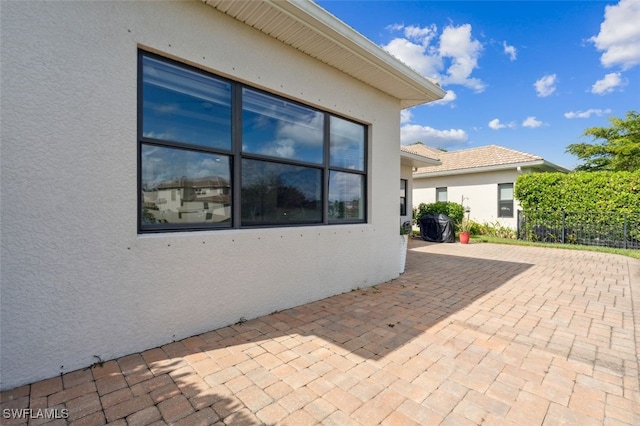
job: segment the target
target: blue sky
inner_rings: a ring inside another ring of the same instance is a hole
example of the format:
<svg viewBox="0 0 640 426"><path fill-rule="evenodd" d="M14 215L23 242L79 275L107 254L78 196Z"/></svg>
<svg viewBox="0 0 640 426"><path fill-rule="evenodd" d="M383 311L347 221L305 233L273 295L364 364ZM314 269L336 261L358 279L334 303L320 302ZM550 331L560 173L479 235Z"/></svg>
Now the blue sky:
<svg viewBox="0 0 640 426"><path fill-rule="evenodd" d="M640 110L640 0L594 1L372 1L316 0L317 4L426 77L437 80L448 93L444 100L406 110L402 115L401 143L406 145L419 141L431 146L453 150L495 144L542 156L545 160L571 168L580 163L577 158L564 152L568 144L593 141L581 135L587 127L609 126L609 116L623 117L628 110Z"/></svg>

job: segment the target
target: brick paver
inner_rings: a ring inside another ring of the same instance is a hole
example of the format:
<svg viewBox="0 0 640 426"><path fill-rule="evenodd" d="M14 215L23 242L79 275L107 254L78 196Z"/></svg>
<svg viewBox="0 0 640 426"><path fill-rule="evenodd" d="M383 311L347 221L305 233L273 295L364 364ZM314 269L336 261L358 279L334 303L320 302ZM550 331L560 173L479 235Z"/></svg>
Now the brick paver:
<svg viewBox="0 0 640 426"><path fill-rule="evenodd" d="M640 262L626 257L581 251L485 244L433 244L411 240L406 271L400 278L206 333L1 393L2 424L28 424L28 419L10 418L11 413L36 414L38 409L55 409L57 414L68 413L67 419L50 419L50 424L98 425L201 424L449 425L505 424L520 425L593 424L640 425ZM48 419L31 419L30 424L46 424Z"/></svg>

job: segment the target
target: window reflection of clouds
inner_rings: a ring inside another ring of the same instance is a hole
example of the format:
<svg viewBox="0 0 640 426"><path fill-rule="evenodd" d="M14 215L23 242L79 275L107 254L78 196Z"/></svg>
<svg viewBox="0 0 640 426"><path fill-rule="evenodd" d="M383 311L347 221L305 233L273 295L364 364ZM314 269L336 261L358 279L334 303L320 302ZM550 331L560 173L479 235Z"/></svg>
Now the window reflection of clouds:
<svg viewBox="0 0 640 426"><path fill-rule="evenodd" d="M330 117L330 164L335 167L339 167L348 169L364 171L364 145L365 135L364 131L365 127L359 124L333 116Z"/></svg>
<svg viewBox="0 0 640 426"><path fill-rule="evenodd" d="M323 162L323 131L324 115L318 111L247 89L243 89L243 151L247 152L283 158L289 158L319 164Z"/></svg>
<svg viewBox="0 0 640 426"><path fill-rule="evenodd" d="M145 83L174 92L180 93L229 108L230 106L230 84L190 70L182 66L176 66L170 63L158 60L145 56L143 59L143 78Z"/></svg>
<svg viewBox="0 0 640 426"><path fill-rule="evenodd" d="M163 182L170 181L179 178L195 179L216 176L230 181L230 170L228 157L222 155L210 154L146 145L142 145L142 179L143 187L152 188Z"/></svg>
<svg viewBox="0 0 640 426"><path fill-rule="evenodd" d="M143 68L143 136L158 139L176 141L214 147L229 148L231 143L231 85L227 83L190 70L148 57L143 57Z"/></svg>

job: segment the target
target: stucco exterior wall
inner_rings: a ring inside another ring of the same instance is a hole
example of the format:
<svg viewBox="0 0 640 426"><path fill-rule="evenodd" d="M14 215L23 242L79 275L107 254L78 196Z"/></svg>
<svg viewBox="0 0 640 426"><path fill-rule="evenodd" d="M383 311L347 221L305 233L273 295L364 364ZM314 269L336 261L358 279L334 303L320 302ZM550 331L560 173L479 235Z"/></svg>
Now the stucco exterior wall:
<svg viewBox="0 0 640 426"><path fill-rule="evenodd" d="M515 169L507 170L459 175L453 175L425 178L414 178L413 187L413 205L417 206L421 203L432 203L436 201L436 188L447 187L448 202L461 203L465 206L470 207L469 217L476 222L493 224L497 222L504 226L516 229L517 225L517 211L520 207L518 202L514 199L514 218L498 218L498 183L514 183L520 172Z"/></svg>
<svg viewBox="0 0 640 426"><path fill-rule="evenodd" d="M139 351L216 328L356 288L380 283L398 276L399 101L357 81L199 2L4 2L1 15L2 63L1 272L1 386L2 390L90 365L99 357L104 360ZM231 78L369 124L368 224L137 235L137 140L137 51L140 46Z"/></svg>

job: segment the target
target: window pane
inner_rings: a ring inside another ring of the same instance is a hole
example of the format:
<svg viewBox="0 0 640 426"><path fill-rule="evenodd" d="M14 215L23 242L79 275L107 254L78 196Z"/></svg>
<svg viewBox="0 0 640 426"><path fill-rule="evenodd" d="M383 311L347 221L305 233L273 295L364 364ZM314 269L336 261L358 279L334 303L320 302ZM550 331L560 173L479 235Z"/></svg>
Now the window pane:
<svg viewBox="0 0 640 426"><path fill-rule="evenodd" d="M400 215L404 216L405 214L406 216L406 194L407 180L401 178L400 183Z"/></svg>
<svg viewBox="0 0 640 426"><path fill-rule="evenodd" d="M364 187L365 179L363 175L335 171L331 171L329 183L328 215L330 220L364 220Z"/></svg>
<svg viewBox="0 0 640 426"><path fill-rule="evenodd" d="M511 200L509 201L499 201L499 208L498 217L506 218L510 218L514 217L513 214L513 201Z"/></svg>
<svg viewBox="0 0 640 426"><path fill-rule="evenodd" d="M323 131L324 115L318 111L313 110L285 100L247 89L243 89L242 138L243 152L297 160L312 163L323 164Z"/></svg>
<svg viewBox="0 0 640 426"><path fill-rule="evenodd" d="M142 182L142 226L158 224L217 224L231 226L231 207L230 162L227 156L160 147L143 144L141 164Z"/></svg>
<svg viewBox="0 0 640 426"><path fill-rule="evenodd" d="M448 201L448 197L447 188L436 188L436 201L439 202L446 202Z"/></svg>
<svg viewBox="0 0 640 426"><path fill-rule="evenodd" d="M225 149L231 149L231 85L227 83L186 68L145 56L143 60L143 136L151 138Z"/></svg>
<svg viewBox="0 0 640 426"><path fill-rule="evenodd" d="M499 184L499 199L502 200L512 200L513 198L513 184Z"/></svg>
<svg viewBox="0 0 640 426"><path fill-rule="evenodd" d="M355 123L333 116L330 117L330 166L361 171L364 171L365 133L365 126Z"/></svg>
<svg viewBox="0 0 640 426"><path fill-rule="evenodd" d="M322 173L320 169L254 160L242 159L242 170L241 214L243 225L254 225L274 223L316 223L322 221Z"/></svg>

